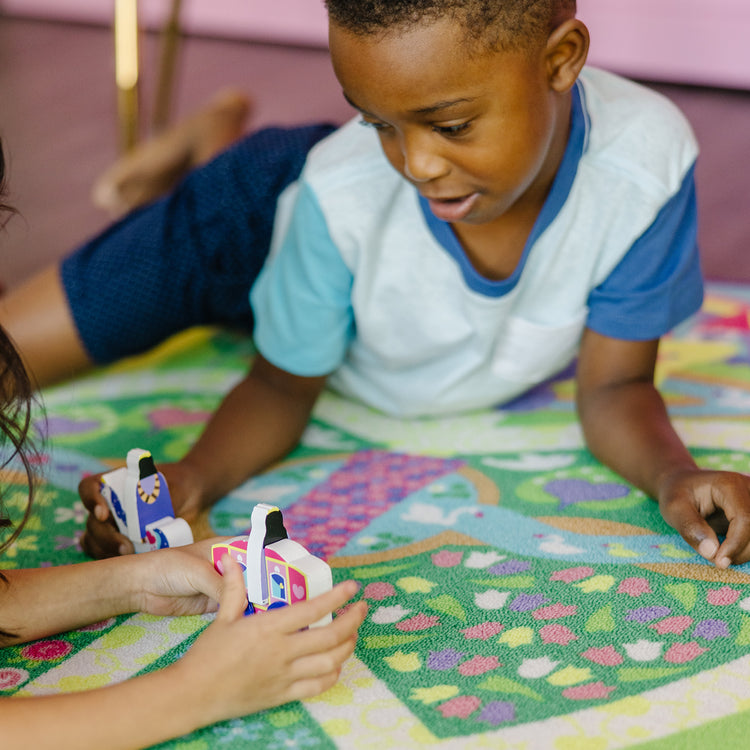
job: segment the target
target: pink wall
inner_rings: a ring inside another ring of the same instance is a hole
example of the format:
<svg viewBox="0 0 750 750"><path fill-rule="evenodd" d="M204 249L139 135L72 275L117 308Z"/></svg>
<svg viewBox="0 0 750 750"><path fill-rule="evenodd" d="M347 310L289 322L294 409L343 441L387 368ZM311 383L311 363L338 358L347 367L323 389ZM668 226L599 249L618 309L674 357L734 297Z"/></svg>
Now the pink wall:
<svg viewBox="0 0 750 750"><path fill-rule="evenodd" d="M579 17L587 23L592 35L590 61L632 76L700 84L750 88L750 53L747 42L750 31L750 2L746 0L578 0Z"/></svg>
<svg viewBox="0 0 750 750"><path fill-rule="evenodd" d="M700 84L750 88L750 53L747 49L747 37L750 30L750 2L746 0L578 0L579 14L592 31L591 62L632 76ZM211 35L305 44L326 45L325 10L320 0L183 0L184 26L189 31ZM107 23L111 20L113 2L109 0L0 0L0 10L8 14ZM140 12L145 25L158 25L168 10L170 0L140 0Z"/></svg>

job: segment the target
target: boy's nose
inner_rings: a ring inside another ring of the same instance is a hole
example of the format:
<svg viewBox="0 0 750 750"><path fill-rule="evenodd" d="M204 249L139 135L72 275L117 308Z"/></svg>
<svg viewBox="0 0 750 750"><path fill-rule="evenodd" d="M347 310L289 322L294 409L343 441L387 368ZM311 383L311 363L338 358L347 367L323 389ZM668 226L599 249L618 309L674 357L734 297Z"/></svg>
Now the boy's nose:
<svg viewBox="0 0 750 750"><path fill-rule="evenodd" d="M415 183L421 183L430 181L442 176L446 169L446 162L429 142L430 138L418 137L409 139L403 138L401 146L404 174L411 181Z"/></svg>

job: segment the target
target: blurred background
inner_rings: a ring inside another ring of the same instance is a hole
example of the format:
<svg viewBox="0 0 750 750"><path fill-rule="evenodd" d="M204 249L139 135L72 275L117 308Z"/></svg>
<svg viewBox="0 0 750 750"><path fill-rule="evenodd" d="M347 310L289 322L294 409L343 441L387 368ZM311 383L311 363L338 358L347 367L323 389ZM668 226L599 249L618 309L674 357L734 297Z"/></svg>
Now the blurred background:
<svg viewBox="0 0 750 750"><path fill-rule="evenodd" d="M156 94L163 28L177 7L180 29L169 108L171 120L179 120L229 84L249 92L255 104L250 126L345 120L353 113L343 100L327 59L325 14L321 0L183 0L0 0L0 132L9 162L11 201L22 213L3 232L0 256L0 284L8 289L107 225L110 218L90 201L91 185L120 154L113 26L116 3L137 6L139 33L139 135L146 139ZM705 274L710 279L750 282L750 54L745 43L750 25L750 3L742 0L578 0L579 16L592 30L591 63L636 78L661 91L678 104L693 124L702 152L697 169L701 242Z"/></svg>

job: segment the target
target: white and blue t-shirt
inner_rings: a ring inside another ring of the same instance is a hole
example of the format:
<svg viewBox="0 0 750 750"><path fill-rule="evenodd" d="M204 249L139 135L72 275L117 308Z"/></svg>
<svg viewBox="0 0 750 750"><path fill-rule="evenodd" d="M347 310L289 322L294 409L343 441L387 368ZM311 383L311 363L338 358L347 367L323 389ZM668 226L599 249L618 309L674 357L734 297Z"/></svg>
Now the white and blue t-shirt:
<svg viewBox="0 0 750 750"><path fill-rule="evenodd" d="M352 121L314 147L298 182L281 197L271 257L250 295L256 319L255 340L259 351L274 365L301 376L331 375L328 383L335 389L387 413L404 416L441 414L496 405L508 401L569 365L576 355L584 326L614 339L655 340L701 307L702 285L696 238L694 167L698 146L684 117L669 101L653 91L609 73L587 67L574 88L570 138L559 171L513 275L499 282L482 277L472 266L449 224L435 218L415 189L398 175L383 155L376 133Z"/></svg>

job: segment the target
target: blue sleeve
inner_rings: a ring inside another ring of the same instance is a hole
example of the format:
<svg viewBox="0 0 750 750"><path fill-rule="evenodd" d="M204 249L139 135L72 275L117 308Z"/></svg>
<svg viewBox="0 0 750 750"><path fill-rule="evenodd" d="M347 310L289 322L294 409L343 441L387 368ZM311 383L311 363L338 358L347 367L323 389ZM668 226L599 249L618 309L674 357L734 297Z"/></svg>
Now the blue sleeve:
<svg viewBox="0 0 750 750"><path fill-rule="evenodd" d="M255 344L264 357L279 368L300 376L330 375L342 363L354 333L354 321L351 303L352 273L343 261L330 235L325 217L313 191L303 183L295 203L289 225L278 252L270 259L252 290L251 301L256 323Z"/></svg>
<svg viewBox="0 0 750 750"><path fill-rule="evenodd" d="M635 242L606 280L590 293L588 327L603 335L626 340L649 340L659 338L700 308L703 297L703 284L697 242L697 211L693 167L688 171L679 190L663 207L652 224Z"/></svg>

